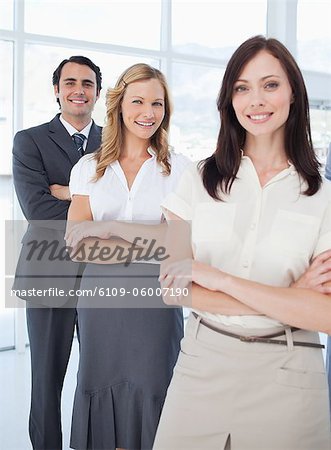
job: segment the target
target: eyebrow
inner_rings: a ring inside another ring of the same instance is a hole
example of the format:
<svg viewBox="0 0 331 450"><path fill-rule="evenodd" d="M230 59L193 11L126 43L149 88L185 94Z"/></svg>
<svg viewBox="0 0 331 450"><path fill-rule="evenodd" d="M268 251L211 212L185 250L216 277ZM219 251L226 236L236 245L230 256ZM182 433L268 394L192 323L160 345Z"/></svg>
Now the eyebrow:
<svg viewBox="0 0 331 450"><path fill-rule="evenodd" d="M265 80L265 79L273 77L280 78L281 78L280 76L276 75L269 75L262 77L261 80ZM246 82L248 83L249 81L245 79L239 79L235 81L238 82Z"/></svg>
<svg viewBox="0 0 331 450"><path fill-rule="evenodd" d="M77 79L72 77L67 77L69 78L66 78L62 81L78 81ZM84 83L88 82L89 83L95 84L93 80L89 79L83 79L82 82Z"/></svg>
<svg viewBox="0 0 331 450"><path fill-rule="evenodd" d="M145 98L138 95L132 95L131 98L138 98L143 99ZM157 98L155 99L154 100L154 101L158 100L159 101L164 101L164 98Z"/></svg>

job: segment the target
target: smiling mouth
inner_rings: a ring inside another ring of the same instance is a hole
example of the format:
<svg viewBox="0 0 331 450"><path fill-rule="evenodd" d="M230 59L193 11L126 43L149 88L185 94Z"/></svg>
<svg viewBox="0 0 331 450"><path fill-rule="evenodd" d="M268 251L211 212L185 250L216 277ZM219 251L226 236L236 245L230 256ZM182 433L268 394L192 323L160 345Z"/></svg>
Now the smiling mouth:
<svg viewBox="0 0 331 450"><path fill-rule="evenodd" d="M252 120L252 121L259 122L263 122L270 118L273 113L267 113L263 114L254 114L248 115L248 118Z"/></svg>
<svg viewBox="0 0 331 450"><path fill-rule="evenodd" d="M69 101L75 104L83 104L87 103L87 100L81 99L69 99Z"/></svg>
<svg viewBox="0 0 331 450"><path fill-rule="evenodd" d="M143 128L148 128L152 127L155 123L156 122L140 122L136 121L134 122L140 126L145 127Z"/></svg>

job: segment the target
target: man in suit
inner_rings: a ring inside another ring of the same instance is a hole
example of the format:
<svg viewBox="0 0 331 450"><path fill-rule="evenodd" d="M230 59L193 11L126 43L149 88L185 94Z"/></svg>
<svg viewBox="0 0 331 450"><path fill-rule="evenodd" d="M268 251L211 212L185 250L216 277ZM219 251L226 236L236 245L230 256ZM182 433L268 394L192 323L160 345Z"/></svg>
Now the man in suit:
<svg viewBox="0 0 331 450"><path fill-rule="evenodd" d="M29 426L30 439L35 450L62 450L61 409L61 392L70 354L76 321L76 296L70 296L79 288L80 278L83 268L80 264L73 262L66 256L64 236L67 213L70 204L69 179L72 167L84 153L91 153L99 147L101 140L101 128L95 124L91 117L94 106L99 97L102 78L100 70L90 59L82 56L73 56L62 61L53 74L54 93L60 106L60 113L49 122L35 127L20 131L15 135L13 147L13 176L16 193L23 213L29 223L27 231L22 240L22 247L16 270L14 288L25 292L31 288L43 289L43 297L19 295L27 301L27 321L31 355L32 384ZM64 296L55 296L49 288L62 288ZM61 257L53 258L57 250Z"/></svg>

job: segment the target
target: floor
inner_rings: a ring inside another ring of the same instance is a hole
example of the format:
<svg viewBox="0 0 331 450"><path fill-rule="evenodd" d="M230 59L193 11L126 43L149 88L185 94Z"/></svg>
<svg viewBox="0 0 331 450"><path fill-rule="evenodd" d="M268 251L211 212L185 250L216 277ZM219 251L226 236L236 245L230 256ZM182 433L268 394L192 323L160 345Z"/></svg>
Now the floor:
<svg viewBox="0 0 331 450"><path fill-rule="evenodd" d="M28 347L24 354L18 354L15 350L0 352L0 450L31 450L32 448L29 440L27 424L28 420L30 396L30 355ZM76 380L76 376L78 360L78 344L75 338L63 392L62 410L62 414L64 450L69 450L69 441L72 403Z"/></svg>
<svg viewBox="0 0 331 450"><path fill-rule="evenodd" d="M27 425L29 409L30 395L30 358L29 349L27 348L25 354L18 354L15 350L0 352L0 450L32 450L29 439ZM63 436L64 443L63 450L69 450L69 441L72 403L75 386L78 360L78 343L75 338L64 386L62 408ZM326 336L321 334L321 341L326 344Z"/></svg>

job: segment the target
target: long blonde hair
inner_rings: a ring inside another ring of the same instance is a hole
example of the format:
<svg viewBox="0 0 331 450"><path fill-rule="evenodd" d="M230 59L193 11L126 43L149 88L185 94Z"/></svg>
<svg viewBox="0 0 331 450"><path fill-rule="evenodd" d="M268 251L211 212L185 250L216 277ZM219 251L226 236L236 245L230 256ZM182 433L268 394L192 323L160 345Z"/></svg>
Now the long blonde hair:
<svg viewBox="0 0 331 450"><path fill-rule="evenodd" d="M168 133L170 118L172 111L172 103L170 97L169 89L165 78L161 71L148 65L143 63L139 63L132 66L125 70L119 78L114 88L108 88L106 95L106 122L103 128L102 135L101 146L93 157L97 160L96 173L94 179L95 182L104 175L106 169L110 164L119 159L123 143L123 120L121 114L121 105L127 86L134 82L142 80L157 79L161 84L164 90L165 112L163 120L160 126L151 138L151 146L156 154L157 161L163 169L164 174L169 175L171 171L171 166L169 160L170 152L169 154Z"/></svg>

